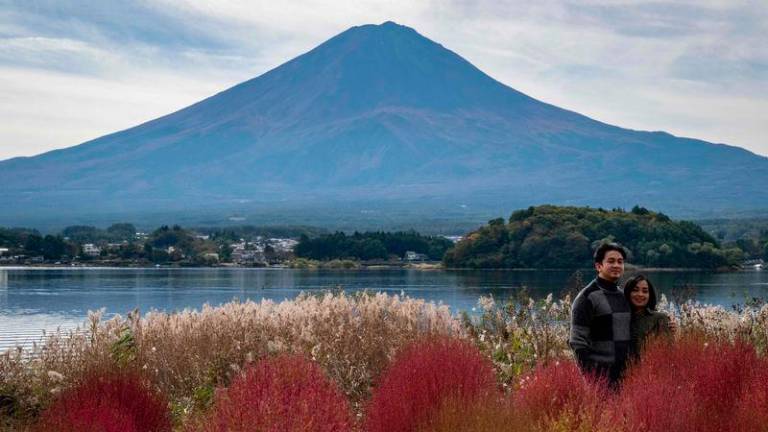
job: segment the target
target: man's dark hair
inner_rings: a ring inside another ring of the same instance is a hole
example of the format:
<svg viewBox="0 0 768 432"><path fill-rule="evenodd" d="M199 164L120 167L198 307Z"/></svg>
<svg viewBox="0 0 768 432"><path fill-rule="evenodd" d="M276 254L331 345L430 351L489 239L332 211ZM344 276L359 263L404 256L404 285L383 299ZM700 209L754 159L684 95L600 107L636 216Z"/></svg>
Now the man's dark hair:
<svg viewBox="0 0 768 432"><path fill-rule="evenodd" d="M602 263L605 256L609 251L615 251L619 252L622 256L622 258L626 260L627 256L627 253L624 247L616 243L603 243L595 250L594 255L594 263Z"/></svg>
<svg viewBox="0 0 768 432"><path fill-rule="evenodd" d="M624 286L623 292L627 300L628 304L632 305L630 298L631 292L636 286L640 281L646 281L648 285L649 291L649 298L648 303L646 307L650 310L655 310L657 305L657 301L655 288L651 282L646 276L641 274L634 277L628 280Z"/></svg>

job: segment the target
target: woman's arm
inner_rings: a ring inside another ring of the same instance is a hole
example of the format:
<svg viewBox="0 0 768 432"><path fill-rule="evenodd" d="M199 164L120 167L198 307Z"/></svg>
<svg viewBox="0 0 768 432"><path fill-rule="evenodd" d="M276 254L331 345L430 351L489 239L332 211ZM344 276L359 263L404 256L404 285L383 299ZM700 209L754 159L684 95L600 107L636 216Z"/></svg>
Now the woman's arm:
<svg viewBox="0 0 768 432"><path fill-rule="evenodd" d="M677 331L677 325L671 321L669 316L667 314L659 312L655 312L659 315L655 328L655 333L658 335L665 335L669 336L673 334Z"/></svg>

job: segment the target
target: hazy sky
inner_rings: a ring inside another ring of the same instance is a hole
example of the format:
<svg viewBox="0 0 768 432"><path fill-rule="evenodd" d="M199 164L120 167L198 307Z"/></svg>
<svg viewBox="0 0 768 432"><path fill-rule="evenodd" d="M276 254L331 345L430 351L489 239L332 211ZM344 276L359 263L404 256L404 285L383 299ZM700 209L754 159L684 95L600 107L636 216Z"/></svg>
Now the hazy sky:
<svg viewBox="0 0 768 432"><path fill-rule="evenodd" d="M601 121L633 129L656 130L744 147L758 154L768 154L768 1L625 1L613 0L465 1L318 1L308 0L274 1L160 0L132 1L0 0L0 159L40 153L77 144L167 114L262 73L306 51L351 26L390 20L409 26L454 51L500 81L535 98L588 115Z"/></svg>

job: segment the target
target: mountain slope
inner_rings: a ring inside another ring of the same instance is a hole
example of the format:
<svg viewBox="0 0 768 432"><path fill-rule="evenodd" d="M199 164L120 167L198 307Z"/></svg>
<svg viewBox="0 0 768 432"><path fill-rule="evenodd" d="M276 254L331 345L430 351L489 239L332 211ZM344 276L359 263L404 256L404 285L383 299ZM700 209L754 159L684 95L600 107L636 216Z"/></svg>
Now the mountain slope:
<svg viewBox="0 0 768 432"><path fill-rule="evenodd" d="M629 207L636 203L667 211L695 211L699 209L750 209L768 201L768 160L739 148L674 137L666 133L633 131L611 126L533 99L492 79L456 54L407 27L388 22L351 28L308 52L264 74L179 111L150 122L76 146L29 158L18 158L0 162L0 199L12 208L0 221L65 209L71 214L105 211L118 213L130 210L218 208L245 202L334 202L362 200L421 203L425 197L447 203L465 201L500 209L546 202Z"/></svg>

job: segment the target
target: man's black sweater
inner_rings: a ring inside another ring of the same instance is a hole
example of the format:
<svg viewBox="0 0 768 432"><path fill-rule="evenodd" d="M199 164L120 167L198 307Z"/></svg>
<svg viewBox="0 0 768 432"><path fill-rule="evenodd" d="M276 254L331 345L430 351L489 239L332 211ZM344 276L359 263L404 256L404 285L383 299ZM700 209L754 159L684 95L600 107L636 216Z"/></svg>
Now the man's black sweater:
<svg viewBox="0 0 768 432"><path fill-rule="evenodd" d="M613 384L619 380L626 366L631 338L630 328L631 310L622 292L616 284L601 278L597 278L588 284L577 296L574 300L571 313L571 326L569 342L583 371L605 375Z"/></svg>

